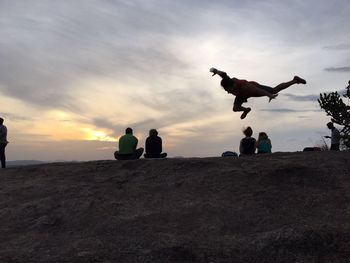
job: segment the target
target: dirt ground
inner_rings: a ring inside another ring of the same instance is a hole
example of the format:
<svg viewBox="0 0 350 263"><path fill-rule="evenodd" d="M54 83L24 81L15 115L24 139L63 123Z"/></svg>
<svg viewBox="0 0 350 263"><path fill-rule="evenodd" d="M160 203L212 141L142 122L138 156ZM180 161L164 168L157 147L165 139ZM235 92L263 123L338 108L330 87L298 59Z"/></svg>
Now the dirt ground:
<svg viewBox="0 0 350 263"><path fill-rule="evenodd" d="M40 263L45 262L101 262L105 263L120 262L270 262L350 262L350 151L344 152L313 152L279 153L246 157L165 159L161 160L109 161L96 161L80 163L58 163L9 168L0 172L0 262Z"/></svg>

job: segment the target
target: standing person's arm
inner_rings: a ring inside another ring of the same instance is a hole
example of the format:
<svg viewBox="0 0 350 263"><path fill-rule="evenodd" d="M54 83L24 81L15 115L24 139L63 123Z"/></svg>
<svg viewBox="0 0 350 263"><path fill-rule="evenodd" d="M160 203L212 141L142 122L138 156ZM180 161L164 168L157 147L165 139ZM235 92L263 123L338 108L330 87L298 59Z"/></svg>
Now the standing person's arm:
<svg viewBox="0 0 350 263"><path fill-rule="evenodd" d="M5 137L5 141L6 145L8 144L7 135L8 131L6 126L4 126L4 131L5 135L4 139Z"/></svg>
<svg viewBox="0 0 350 263"><path fill-rule="evenodd" d="M7 138L7 130L6 126L2 125L1 130L2 136L4 140L4 143L8 144L6 143L8 143Z"/></svg>

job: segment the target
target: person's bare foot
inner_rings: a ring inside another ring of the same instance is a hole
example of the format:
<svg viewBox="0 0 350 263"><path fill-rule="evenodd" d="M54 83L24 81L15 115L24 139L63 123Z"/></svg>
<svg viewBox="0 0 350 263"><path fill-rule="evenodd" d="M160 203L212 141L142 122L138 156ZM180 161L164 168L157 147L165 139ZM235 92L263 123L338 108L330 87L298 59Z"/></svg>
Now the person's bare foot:
<svg viewBox="0 0 350 263"><path fill-rule="evenodd" d="M247 107L249 108L246 108L240 117L242 119L244 119L251 110L251 108Z"/></svg>
<svg viewBox="0 0 350 263"><path fill-rule="evenodd" d="M307 83L306 80L303 79L297 76L294 76L293 81L294 81L298 84L306 84Z"/></svg>
<svg viewBox="0 0 350 263"><path fill-rule="evenodd" d="M279 94L272 94L269 98L269 102L271 102L271 100L276 98L278 95Z"/></svg>

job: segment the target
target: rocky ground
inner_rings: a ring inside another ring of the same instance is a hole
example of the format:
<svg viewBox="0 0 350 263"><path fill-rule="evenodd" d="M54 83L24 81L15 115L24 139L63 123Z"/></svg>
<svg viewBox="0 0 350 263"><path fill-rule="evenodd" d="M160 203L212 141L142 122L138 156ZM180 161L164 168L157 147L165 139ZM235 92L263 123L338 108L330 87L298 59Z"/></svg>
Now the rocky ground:
<svg viewBox="0 0 350 263"><path fill-rule="evenodd" d="M234 158L194 158L155 160L119 161L98 161L79 163L58 163L9 168L0 172L0 262L40 263L45 262L101 262L105 263L120 262L245 262L350 262L350 152L297 152Z"/></svg>

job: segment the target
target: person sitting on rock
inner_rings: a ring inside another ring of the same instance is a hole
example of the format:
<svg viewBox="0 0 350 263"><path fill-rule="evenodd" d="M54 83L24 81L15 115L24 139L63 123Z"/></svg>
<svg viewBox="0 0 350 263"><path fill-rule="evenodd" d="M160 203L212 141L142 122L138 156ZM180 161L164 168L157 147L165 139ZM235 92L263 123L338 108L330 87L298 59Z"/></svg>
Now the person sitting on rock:
<svg viewBox="0 0 350 263"><path fill-rule="evenodd" d="M240 142L240 146L239 149L240 151L240 155L252 155L255 153L256 147L256 139L252 137L253 132L251 128L251 127L248 126L247 128L243 130L243 134L245 135L245 139L244 137Z"/></svg>
<svg viewBox="0 0 350 263"><path fill-rule="evenodd" d="M133 131L130 127L125 130L125 135L121 136L119 140L119 151L114 152L115 159L120 160L126 160L139 159L142 155L144 150L145 149L141 148L136 149L138 143L138 139L133 135Z"/></svg>
<svg viewBox="0 0 350 263"><path fill-rule="evenodd" d="M257 152L258 154L265 153L271 153L272 146L271 141L268 137L266 133L264 132L260 132L258 138L257 142L256 143Z"/></svg>
<svg viewBox="0 0 350 263"><path fill-rule="evenodd" d="M165 158L167 155L167 153L162 153L162 140L158 135L158 133L156 129L151 129L149 132L149 137L146 139L145 148L146 153L144 155L145 158Z"/></svg>

